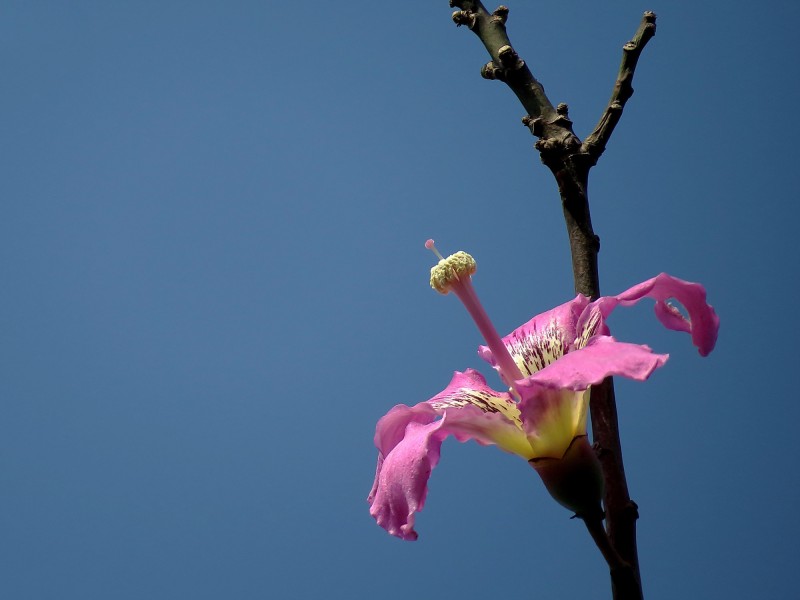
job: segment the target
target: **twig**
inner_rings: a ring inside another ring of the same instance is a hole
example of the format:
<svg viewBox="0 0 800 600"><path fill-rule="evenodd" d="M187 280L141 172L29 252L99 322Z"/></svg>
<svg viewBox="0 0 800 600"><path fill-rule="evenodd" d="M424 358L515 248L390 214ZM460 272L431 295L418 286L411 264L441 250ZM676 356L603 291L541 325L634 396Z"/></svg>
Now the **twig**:
<svg viewBox="0 0 800 600"><path fill-rule="evenodd" d="M574 136L570 122L561 120L555 108L545 93L542 85L533 75L524 61L520 59L508 38L505 25L509 11L507 7L501 5L490 14L480 0L450 0L450 6L461 9L453 13L452 18L458 26L466 26L478 36L492 60L481 68L481 75L487 79L495 79L505 82L515 94L527 112L531 119L541 119L542 134L552 137Z"/></svg>
<svg viewBox="0 0 800 600"><path fill-rule="evenodd" d="M616 125L620 119L626 102L633 94L632 81L639 57L646 44L656 34L656 15L648 10L644 15L637 31L632 40L623 46L623 54L617 79L609 102L600 120L593 131L585 140L581 150L592 156L594 164L601 156Z"/></svg>

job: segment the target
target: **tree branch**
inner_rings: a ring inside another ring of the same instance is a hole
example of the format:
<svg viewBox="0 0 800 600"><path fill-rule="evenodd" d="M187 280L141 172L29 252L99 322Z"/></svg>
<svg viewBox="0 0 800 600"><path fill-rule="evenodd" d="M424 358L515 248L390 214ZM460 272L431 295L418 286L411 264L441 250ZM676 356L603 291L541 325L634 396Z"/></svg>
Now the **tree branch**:
<svg viewBox="0 0 800 600"><path fill-rule="evenodd" d="M585 140L582 146L582 151L592 156L594 165L602 154L615 127L621 117L626 102L633 94L632 81L639 57L646 44L656 34L656 14L648 10L643 16L640 24L632 40L623 46L623 53L619 71L610 100L601 118L593 131Z"/></svg>
<svg viewBox="0 0 800 600"><path fill-rule="evenodd" d="M594 445L603 470L605 486L606 529L612 546L622 559L630 568L628 572L611 570L613 595L614 600L641 600L642 592L636 538L636 521L638 517L638 506L630 499L624 468L619 432L616 405L612 378L608 377L601 384L591 387L590 408Z"/></svg>
<svg viewBox="0 0 800 600"><path fill-rule="evenodd" d="M622 559L611 544L600 518L583 518L587 529L607 563L609 567L615 597L628 598L641 598L641 588L639 584L638 575L634 572L633 567Z"/></svg>
<svg viewBox="0 0 800 600"><path fill-rule="evenodd" d="M628 100L634 92L631 83L641 50L655 34L655 14L646 12L632 41L624 45L622 62L610 101L594 131L581 143L573 131L566 104L560 104L554 109L543 88L513 48L506 32L508 8L501 6L490 14L479 0L450 0L450 6L461 9L452 14L454 23L469 27L480 39L493 59L480 70L483 78L501 80L510 87L528 112L522 121L539 140L535 145L544 164L551 170L557 182L570 244L575 291L595 299L600 295L597 255L601 244L592 227L587 191L589 171L603 152ZM601 384L592 387L590 405L595 447L603 469L605 484L606 536L599 521L586 526L609 564L614 600L641 600L642 596L636 544L636 520L638 516L636 504L630 499L624 471L612 378L608 378Z"/></svg>
<svg viewBox="0 0 800 600"><path fill-rule="evenodd" d="M450 0L450 6L462 9L453 13L452 18L458 26L465 25L477 35L491 57L491 61L482 67L481 74L484 78L500 80L507 84L517 97L525 109L530 119L538 120L539 136L558 139L573 138L577 141L572 130L572 123L559 114L545 93L543 86L533 75L525 62L519 58L507 35L505 23L509 12L507 7L501 5L490 14L479 0Z"/></svg>

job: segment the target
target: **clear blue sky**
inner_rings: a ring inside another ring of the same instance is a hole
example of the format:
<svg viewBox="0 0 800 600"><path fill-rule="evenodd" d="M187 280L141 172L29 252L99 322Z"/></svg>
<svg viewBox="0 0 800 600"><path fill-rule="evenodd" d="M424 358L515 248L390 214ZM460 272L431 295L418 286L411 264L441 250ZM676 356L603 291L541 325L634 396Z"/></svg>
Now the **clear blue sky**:
<svg viewBox="0 0 800 600"><path fill-rule="evenodd" d="M434 237L443 252L467 249L480 263L474 285L502 333L573 295L568 249L555 183L531 146L535 141L519 123L524 112L504 85L479 78L485 52L470 31L453 27L446 0L387 5L360 1L329 3L10 0L0 9L0 337L0 596L15 600L422 598L610 598L604 564L580 523L550 499L530 466L496 449L446 441L414 544L391 538L370 519L365 501L374 473L373 425L393 404L423 401L444 388L453 370L479 366L479 335L456 300L430 291L424 239ZM658 12L658 33L640 60L631 101L590 186L595 228L602 239L602 291L613 294L662 271L705 284L723 323L717 350L702 360L684 336L661 330L648 305L615 313L610 324L616 336L671 354L669 363L644 384L617 382L620 417L631 495L640 504L640 554L647 598L790 598L796 589L800 500L797 386L799 173L795 140L800 132L796 26L800 10L794 2L614 3L511 2L511 38L554 102L567 102L579 136L591 131L610 93L622 49L647 8Z"/></svg>

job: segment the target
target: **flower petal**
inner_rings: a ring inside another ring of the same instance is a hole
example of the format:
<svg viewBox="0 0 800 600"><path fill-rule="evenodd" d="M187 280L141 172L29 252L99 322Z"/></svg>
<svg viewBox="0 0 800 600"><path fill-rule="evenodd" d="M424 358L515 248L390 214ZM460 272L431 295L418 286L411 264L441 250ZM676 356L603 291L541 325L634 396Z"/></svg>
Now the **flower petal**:
<svg viewBox="0 0 800 600"><path fill-rule="evenodd" d="M496 392L488 387L483 377L476 371L469 369L465 373L456 372L447 388L430 400L411 407L400 405L394 407L377 423L375 444L379 451L374 483L368 498L371 515L391 534L410 541L418 538L414 528L415 514L423 508L427 492L427 483L433 469L439 461L441 444L448 434L463 442L472 439L484 445L495 444L506 451L520 454L528 460L531 456L531 449L521 425L518 409L508 394Z"/></svg>
<svg viewBox="0 0 800 600"><path fill-rule="evenodd" d="M590 386L599 383L609 376L621 376L640 381L647 379L655 369L661 367L666 361L669 355L653 353L649 346L620 342L609 336L594 336L584 348L570 352L557 361L523 381L517 382L520 388L529 387L533 383L554 389L585 390Z"/></svg>
<svg viewBox="0 0 800 600"><path fill-rule="evenodd" d="M558 359L571 350L576 339L577 325L580 317L589 303L589 299L581 294L574 299L555 308L536 316L504 338L503 341L523 375L528 376L544 368ZM488 347L482 345L479 349L479 355L497 369L496 361Z"/></svg>
<svg viewBox="0 0 800 600"><path fill-rule="evenodd" d="M423 508L427 493L427 484L432 470L439 461L441 444L447 433L443 430L444 420L438 420L427 424L411 421L406 426L403 439L385 456L379 455L375 481L368 500L370 504L370 513L387 532L405 540L415 540L419 536L414 529L415 514Z"/></svg>
<svg viewBox="0 0 800 600"><path fill-rule="evenodd" d="M523 426L533 451L532 459L540 459L544 458L561 459L575 438L586 435L587 417L590 395L589 390L577 391L549 388L528 378L520 388L522 398L519 404Z"/></svg>
<svg viewBox="0 0 800 600"><path fill-rule="evenodd" d="M589 317L589 313L594 309L599 309L605 319L619 303L625 306L631 305L646 297L656 299L655 312L660 322L668 329L690 333L694 344L702 356L707 356L713 349L716 343L719 326L719 319L711 305L707 304L705 288L701 284L685 281L661 272L658 276L632 287L619 295L600 298L589 306L589 310L581 318L582 322ZM667 301L674 299L684 306L689 316L687 320L678 309Z"/></svg>
<svg viewBox="0 0 800 600"><path fill-rule="evenodd" d="M522 429L518 408L509 394L495 391L487 385L484 377L476 370L468 369L464 372L455 372L451 381L444 390L429 400L411 407L398 404L380 419L376 428L375 444L381 455L386 456L405 438L405 430L409 423L429 423L448 413L448 432L462 442L472 439L483 445L496 444L506 451L526 456L528 448L518 448ZM511 448L506 447L506 442L510 442Z"/></svg>
<svg viewBox="0 0 800 600"><path fill-rule="evenodd" d="M376 447L382 455L387 455L403 440L408 424L413 422L425 424L435 421L438 417L438 413L427 403L420 403L412 407L405 405L397 405L380 419L376 427L374 442Z"/></svg>
<svg viewBox="0 0 800 600"><path fill-rule="evenodd" d="M464 373L456 372L447 388L432 398L428 402L432 407L443 414L447 413L448 429L460 442L472 439L483 445L496 444L504 450L526 457L530 450L524 435L517 405L507 393L497 392L488 386L483 376L477 370L467 369Z"/></svg>

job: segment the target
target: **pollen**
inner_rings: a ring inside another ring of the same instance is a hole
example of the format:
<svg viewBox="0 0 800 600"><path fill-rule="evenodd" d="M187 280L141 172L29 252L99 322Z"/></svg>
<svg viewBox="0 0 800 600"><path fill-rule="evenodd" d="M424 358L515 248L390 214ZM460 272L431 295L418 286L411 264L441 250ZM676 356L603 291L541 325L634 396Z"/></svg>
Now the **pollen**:
<svg viewBox="0 0 800 600"><path fill-rule="evenodd" d="M448 294L452 286L462 280L468 280L469 277L476 272L476 262L470 254L460 251L440 260L437 265L431 268L430 275L430 284L432 288L442 294Z"/></svg>

